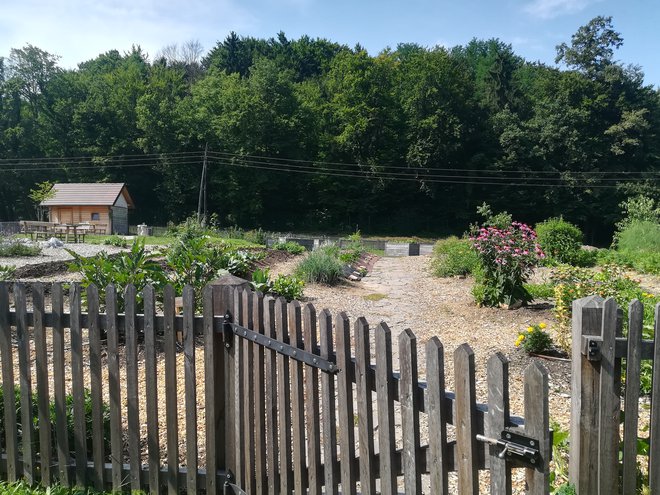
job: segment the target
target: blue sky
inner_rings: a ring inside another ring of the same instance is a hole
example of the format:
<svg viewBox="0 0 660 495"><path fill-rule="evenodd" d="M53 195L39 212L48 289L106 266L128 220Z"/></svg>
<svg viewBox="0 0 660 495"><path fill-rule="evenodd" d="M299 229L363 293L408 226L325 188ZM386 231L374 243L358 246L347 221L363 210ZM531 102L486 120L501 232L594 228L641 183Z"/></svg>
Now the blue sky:
<svg viewBox="0 0 660 495"><path fill-rule="evenodd" d="M239 34L268 38L283 30L290 39L304 34L325 38L352 46L359 42L373 54L402 42L414 42L424 46L464 44L474 37L484 39L495 37L513 45L514 51L529 60L554 64L555 45L569 40L576 29L598 15L612 15L615 28L624 37L624 46L616 52L616 58L626 64L641 65L646 83L660 87L660 2L656 0L412 0L405 1L312 0L0 0L0 56L8 56L11 48L32 44L61 57L60 66L71 67L111 49L127 51L136 43L152 56L165 46L197 39L207 51L232 30Z"/></svg>

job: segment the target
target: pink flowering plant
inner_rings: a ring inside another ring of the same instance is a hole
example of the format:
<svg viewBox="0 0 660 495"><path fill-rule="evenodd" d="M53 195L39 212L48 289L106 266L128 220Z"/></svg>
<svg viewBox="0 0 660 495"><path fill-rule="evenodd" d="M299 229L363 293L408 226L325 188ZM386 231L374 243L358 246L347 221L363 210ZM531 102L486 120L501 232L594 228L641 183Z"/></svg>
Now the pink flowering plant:
<svg viewBox="0 0 660 495"><path fill-rule="evenodd" d="M477 303L484 306L512 305L518 303L527 303L533 299L524 286L534 268L545 255L537 242L537 236L534 230L525 224L513 221L507 228L501 228L490 226L485 226L474 230L471 239L473 248L479 257L481 270L477 277L477 282L473 290L473 294Z"/></svg>

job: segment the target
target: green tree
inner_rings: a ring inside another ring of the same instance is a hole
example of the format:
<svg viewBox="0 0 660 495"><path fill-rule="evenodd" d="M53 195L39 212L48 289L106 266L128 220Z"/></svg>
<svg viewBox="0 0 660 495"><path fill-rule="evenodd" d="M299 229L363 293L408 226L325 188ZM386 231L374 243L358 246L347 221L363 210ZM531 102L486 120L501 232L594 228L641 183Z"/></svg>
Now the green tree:
<svg viewBox="0 0 660 495"><path fill-rule="evenodd" d="M49 181L44 181L44 182L36 184L34 189L30 189L29 197L34 203L38 221L44 221L47 209L48 208L40 204L45 200L53 198L55 194L53 188L53 184Z"/></svg>

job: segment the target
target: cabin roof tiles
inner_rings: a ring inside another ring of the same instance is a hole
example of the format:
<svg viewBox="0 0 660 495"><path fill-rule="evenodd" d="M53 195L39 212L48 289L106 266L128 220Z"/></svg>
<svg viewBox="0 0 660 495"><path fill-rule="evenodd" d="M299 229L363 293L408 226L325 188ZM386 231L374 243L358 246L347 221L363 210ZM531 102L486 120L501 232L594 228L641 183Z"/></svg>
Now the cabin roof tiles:
<svg viewBox="0 0 660 495"><path fill-rule="evenodd" d="M83 205L106 206L113 206L121 194L123 194L129 207L133 207L133 202L125 187L124 183L62 183L53 185L53 190L55 194L52 198L42 201L40 205L47 206L72 206Z"/></svg>

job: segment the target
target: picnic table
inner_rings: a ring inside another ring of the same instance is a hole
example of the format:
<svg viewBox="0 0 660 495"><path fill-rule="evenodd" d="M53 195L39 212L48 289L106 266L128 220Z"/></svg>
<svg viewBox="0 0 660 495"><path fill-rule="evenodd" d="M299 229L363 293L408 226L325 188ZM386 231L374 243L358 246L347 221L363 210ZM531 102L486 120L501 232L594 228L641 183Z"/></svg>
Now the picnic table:
<svg viewBox="0 0 660 495"><path fill-rule="evenodd" d="M21 221L21 231L26 234L30 235L31 240L47 239L53 237L63 240L65 242L81 243L85 241L85 235L89 233L96 233L96 224L60 224L51 222Z"/></svg>

